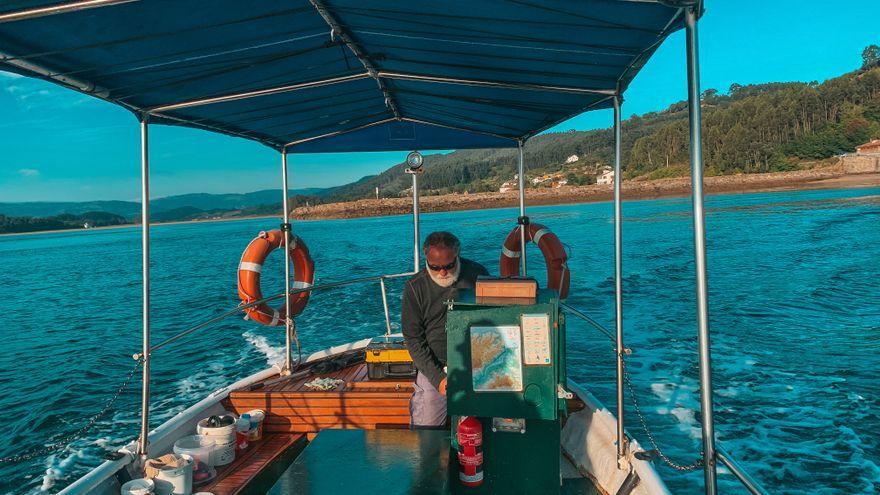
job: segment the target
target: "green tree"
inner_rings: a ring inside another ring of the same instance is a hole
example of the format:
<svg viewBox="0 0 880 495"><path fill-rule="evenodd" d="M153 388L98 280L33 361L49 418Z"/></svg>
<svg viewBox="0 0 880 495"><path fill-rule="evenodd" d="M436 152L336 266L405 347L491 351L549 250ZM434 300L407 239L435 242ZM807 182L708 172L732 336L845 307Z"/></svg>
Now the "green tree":
<svg viewBox="0 0 880 495"><path fill-rule="evenodd" d="M880 46L873 44L866 47L865 48L862 53L862 58L863 62L862 69L868 69L873 67L880 66Z"/></svg>

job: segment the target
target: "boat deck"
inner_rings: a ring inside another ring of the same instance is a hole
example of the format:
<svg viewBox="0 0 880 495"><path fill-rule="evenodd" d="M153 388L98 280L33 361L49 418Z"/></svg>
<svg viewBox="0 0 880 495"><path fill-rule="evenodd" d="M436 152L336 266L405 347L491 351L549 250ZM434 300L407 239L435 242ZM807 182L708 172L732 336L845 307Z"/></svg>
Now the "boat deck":
<svg viewBox="0 0 880 495"><path fill-rule="evenodd" d="M457 463L450 453L450 433L445 430L327 430L319 434L297 458L268 491L269 495L324 495L347 494L370 495L416 495L457 494L478 495L492 492L490 485L477 488L462 486L458 481ZM559 495L598 495L599 493L588 479L582 477L565 461ZM487 484L491 481L494 473L486 472Z"/></svg>
<svg viewBox="0 0 880 495"><path fill-rule="evenodd" d="M344 364L334 371L319 372L320 368L289 377L273 377L231 392L223 402L226 409L241 414L257 408L265 411L264 438L219 474L214 483L199 488L220 495L235 495L239 493L344 493L338 483L358 485L351 493L450 493L458 484L448 482L448 455L449 431L434 429L432 434L409 430L409 401L413 388L413 379L369 380L365 362ZM563 493L597 494L589 479L584 479L567 460L563 459ZM387 482L402 481L389 491L389 485L384 482L361 484L372 475L339 477L337 473L364 470L368 473L386 468ZM343 381L333 390L316 390L305 385L316 378L335 378ZM582 409L586 405L576 397L567 402L570 413ZM437 469L423 471L428 462ZM361 453L355 453L351 449L361 444ZM438 445L445 446L441 455Z"/></svg>

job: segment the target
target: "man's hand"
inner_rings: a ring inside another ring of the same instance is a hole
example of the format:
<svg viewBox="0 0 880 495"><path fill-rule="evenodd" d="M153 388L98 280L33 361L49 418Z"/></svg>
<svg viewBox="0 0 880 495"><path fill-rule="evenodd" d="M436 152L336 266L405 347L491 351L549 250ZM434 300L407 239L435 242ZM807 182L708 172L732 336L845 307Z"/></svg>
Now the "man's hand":
<svg viewBox="0 0 880 495"><path fill-rule="evenodd" d="M447 383L447 378L444 377L439 384L438 390L441 394L445 396L446 395Z"/></svg>

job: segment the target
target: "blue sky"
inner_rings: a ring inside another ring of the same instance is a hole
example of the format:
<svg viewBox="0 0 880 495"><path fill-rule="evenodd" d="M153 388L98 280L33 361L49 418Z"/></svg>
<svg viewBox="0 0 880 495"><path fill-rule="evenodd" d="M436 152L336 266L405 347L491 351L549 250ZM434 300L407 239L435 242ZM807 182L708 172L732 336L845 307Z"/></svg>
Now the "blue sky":
<svg viewBox="0 0 880 495"><path fill-rule="evenodd" d="M76 201L106 199L137 200L139 196L139 131L135 118L126 110L50 84L0 72L0 201ZM700 24L700 49L703 89L716 88L723 92L734 82L744 84L777 81L821 81L858 68L862 49L869 44L880 44L880 29L877 24L880 2L873 0L841 2L776 0L772 1L706 0L706 13ZM243 192L280 187L280 154L256 143L189 129L151 126L152 195L157 197L194 192ZM686 97L684 33L680 31L668 39L634 81L625 97L623 117L658 110ZM331 186L345 183L383 170L402 160L406 153L363 153L331 155L290 155L290 188ZM574 118L557 126L554 130L608 128L612 112L599 111Z"/></svg>

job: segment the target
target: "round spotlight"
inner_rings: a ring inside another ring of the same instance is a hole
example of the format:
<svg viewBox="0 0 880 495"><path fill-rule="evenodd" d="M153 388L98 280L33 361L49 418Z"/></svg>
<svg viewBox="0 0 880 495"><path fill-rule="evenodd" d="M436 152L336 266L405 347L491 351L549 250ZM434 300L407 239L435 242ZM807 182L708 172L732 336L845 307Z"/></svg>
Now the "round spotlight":
<svg viewBox="0 0 880 495"><path fill-rule="evenodd" d="M424 159L422 155L417 151L413 151L408 154L406 158L406 162L408 166L411 170L417 170L421 168L423 164Z"/></svg>

